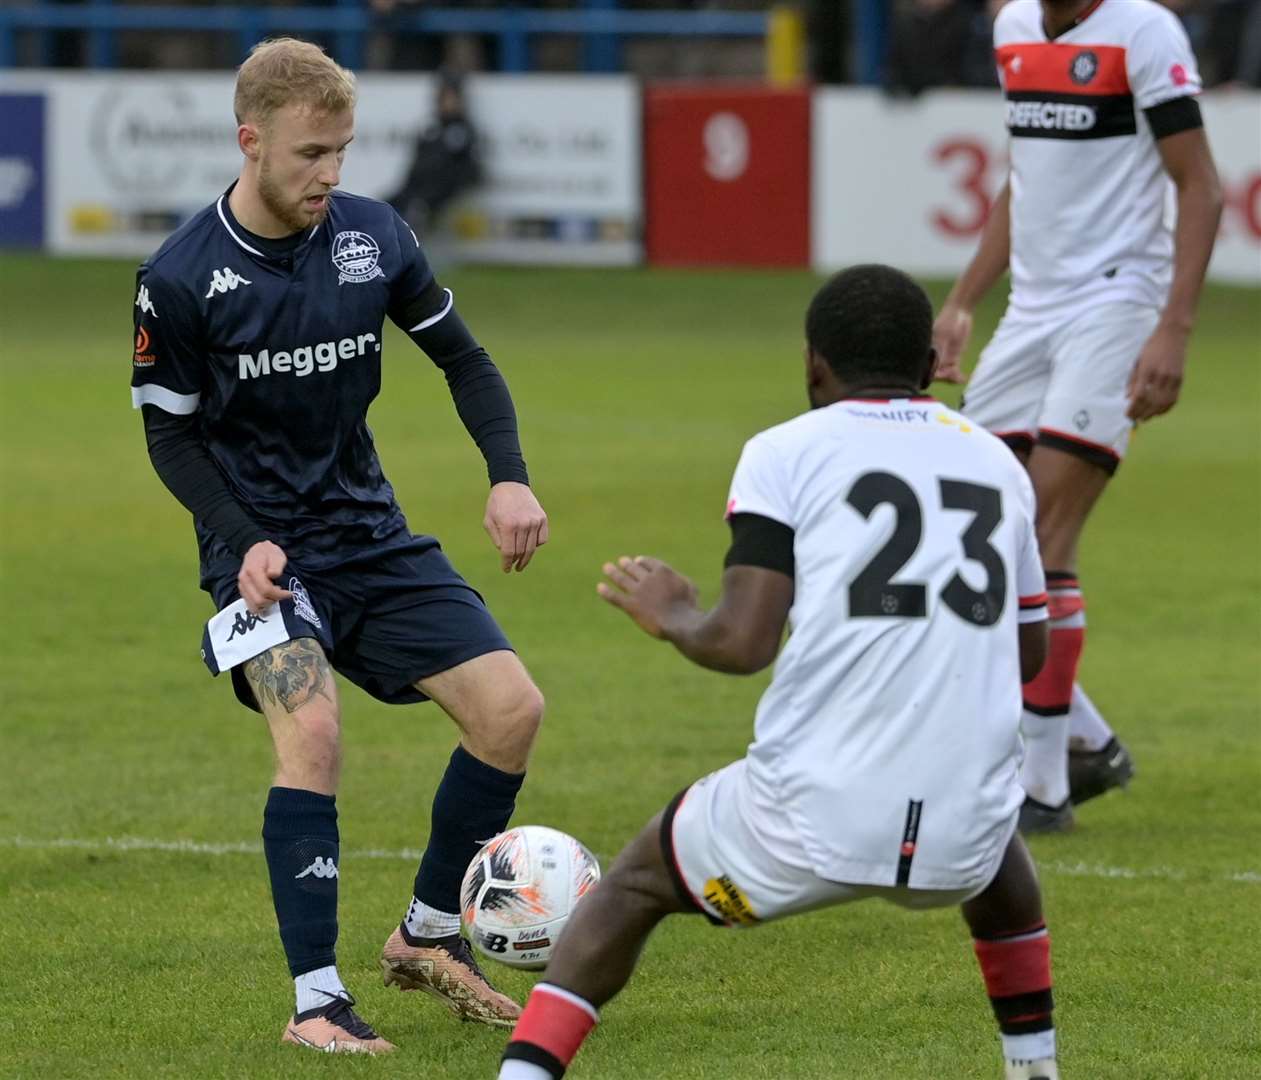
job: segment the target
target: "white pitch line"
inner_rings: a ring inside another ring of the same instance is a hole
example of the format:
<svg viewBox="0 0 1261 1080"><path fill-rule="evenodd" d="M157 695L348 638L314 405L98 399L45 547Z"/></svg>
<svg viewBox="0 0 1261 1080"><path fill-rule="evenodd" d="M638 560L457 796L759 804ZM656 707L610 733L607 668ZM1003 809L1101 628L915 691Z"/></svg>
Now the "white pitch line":
<svg viewBox="0 0 1261 1080"><path fill-rule="evenodd" d="M217 843L182 840L172 841L139 837L108 837L97 839L69 838L35 839L22 836L0 837L0 846L39 850L56 850L61 849L95 851L106 850L123 852L148 851L217 856L241 854L254 855L263 853L262 844L257 842L227 842ZM383 860L418 861L423 853L420 849L385 850L381 849L350 849L351 857Z"/></svg>
<svg viewBox="0 0 1261 1080"><path fill-rule="evenodd" d="M262 854L262 844L255 842L206 842L187 840L165 840L141 837L69 838L36 839L18 835L0 838L0 846L36 850L67 850L133 852L158 852L213 856ZM1201 874L1167 866L1135 868L1076 862L1052 861L1037 862L1039 871L1053 875L1102 879L1183 881L1196 879L1256 885L1261 885L1261 871L1237 870L1213 875ZM352 858L415 862L423 855L421 849L364 849L350 848L343 852Z"/></svg>

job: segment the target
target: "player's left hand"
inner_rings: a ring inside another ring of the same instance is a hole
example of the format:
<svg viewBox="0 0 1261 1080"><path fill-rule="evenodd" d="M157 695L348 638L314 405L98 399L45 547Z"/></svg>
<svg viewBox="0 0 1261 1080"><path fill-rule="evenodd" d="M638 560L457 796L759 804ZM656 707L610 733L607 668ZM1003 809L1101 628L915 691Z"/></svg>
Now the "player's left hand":
<svg viewBox="0 0 1261 1080"><path fill-rule="evenodd" d="M680 609L691 611L697 608L698 590L694 583L660 560L645 556L634 558L623 556L615 563L605 563L602 569L609 581L597 584L597 593L610 604L626 612L645 632L659 639L666 639L665 624Z"/></svg>
<svg viewBox="0 0 1261 1080"><path fill-rule="evenodd" d="M507 573L513 569L524 570L538 548L548 541L548 518L529 486L521 483L504 481L494 485L489 494L483 526L500 553L502 570Z"/></svg>
<svg viewBox="0 0 1261 1080"><path fill-rule="evenodd" d="M1167 413L1177 402L1182 384L1188 334L1178 329L1158 326L1143 348L1131 374L1127 388L1128 405L1127 416L1136 423Z"/></svg>

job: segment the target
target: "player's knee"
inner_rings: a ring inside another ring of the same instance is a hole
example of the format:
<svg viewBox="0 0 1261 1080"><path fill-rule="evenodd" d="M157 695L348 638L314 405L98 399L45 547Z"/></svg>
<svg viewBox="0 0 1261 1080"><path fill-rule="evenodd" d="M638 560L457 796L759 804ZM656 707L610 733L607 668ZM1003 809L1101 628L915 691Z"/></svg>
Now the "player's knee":
<svg viewBox="0 0 1261 1080"><path fill-rule="evenodd" d="M461 721L473 753L489 764L506 772L517 773L524 771L544 713L544 700L541 693L528 678L523 678L469 715Z"/></svg>
<svg viewBox="0 0 1261 1080"><path fill-rule="evenodd" d="M543 693L530 681L523 689L520 695L517 710L517 724L521 732L529 737L531 741L536 736L542 721L545 709L545 701Z"/></svg>
<svg viewBox="0 0 1261 1080"><path fill-rule="evenodd" d="M541 691L528 679L523 681L512 696L503 716L503 737L505 744L527 752L534 742L543 718L545 703Z"/></svg>

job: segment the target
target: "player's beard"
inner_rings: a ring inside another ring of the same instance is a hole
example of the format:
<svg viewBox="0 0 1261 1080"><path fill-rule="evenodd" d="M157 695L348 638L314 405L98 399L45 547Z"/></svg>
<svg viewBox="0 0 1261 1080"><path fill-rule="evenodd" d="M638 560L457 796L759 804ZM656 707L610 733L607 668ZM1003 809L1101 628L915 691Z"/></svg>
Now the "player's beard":
<svg viewBox="0 0 1261 1080"><path fill-rule="evenodd" d="M260 162L257 185L259 197L265 207L278 221L292 232L298 232L322 223L327 214L328 203L327 198L320 210L312 211L303 208L304 198L296 203L288 201L281 187L273 178L268 160L265 156Z"/></svg>

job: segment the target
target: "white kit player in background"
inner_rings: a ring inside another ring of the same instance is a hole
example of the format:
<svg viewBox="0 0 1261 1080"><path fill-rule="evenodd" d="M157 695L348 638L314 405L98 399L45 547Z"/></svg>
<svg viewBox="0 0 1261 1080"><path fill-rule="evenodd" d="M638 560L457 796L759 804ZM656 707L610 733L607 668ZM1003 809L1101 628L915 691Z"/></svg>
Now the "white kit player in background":
<svg viewBox="0 0 1261 1080"><path fill-rule="evenodd" d="M1085 630L1085 609L1077 574L1077 547L1088 515L1124 455L1134 425L1169 411L1180 395L1187 345L1220 216L1221 192L1196 100L1201 83L1189 41L1176 16L1152 0L1013 0L1001 9L993 26L996 60L1007 103L1011 173L994 206L976 254L950 294L933 327L941 380L962 383L961 356L970 335L973 309L1010 265L1012 288L1006 313L967 385L962 413L1001 437L1026 464L1038 498L1038 540L1050 590L1051 654L1039 677L1025 688L1024 832L1060 831L1073 826L1072 806L1126 783L1134 772L1131 756L1075 681Z"/></svg>
<svg viewBox="0 0 1261 1080"><path fill-rule="evenodd" d="M922 290L904 274L885 266L858 266L835 276L815 295L806 317L806 379L811 411L751 438L737 466L727 509L732 538L716 606L701 610L695 584L656 559L629 556L605 565L599 595L701 667L748 674L775 662L774 678L758 705L748 756L684 789L630 844L574 913L504 1052L500 1080L551 1080L562 1075L606 1003L627 983L646 936L669 913L699 912L718 925L750 927L805 911L875 897L912 910L961 903L1000 1030L1008 1080L1057 1080L1048 938L1033 864L1018 833L1021 683L1037 673L1047 649L1045 582L1037 551L1032 488L1024 471L1000 440L923 393L933 374L932 307Z"/></svg>

